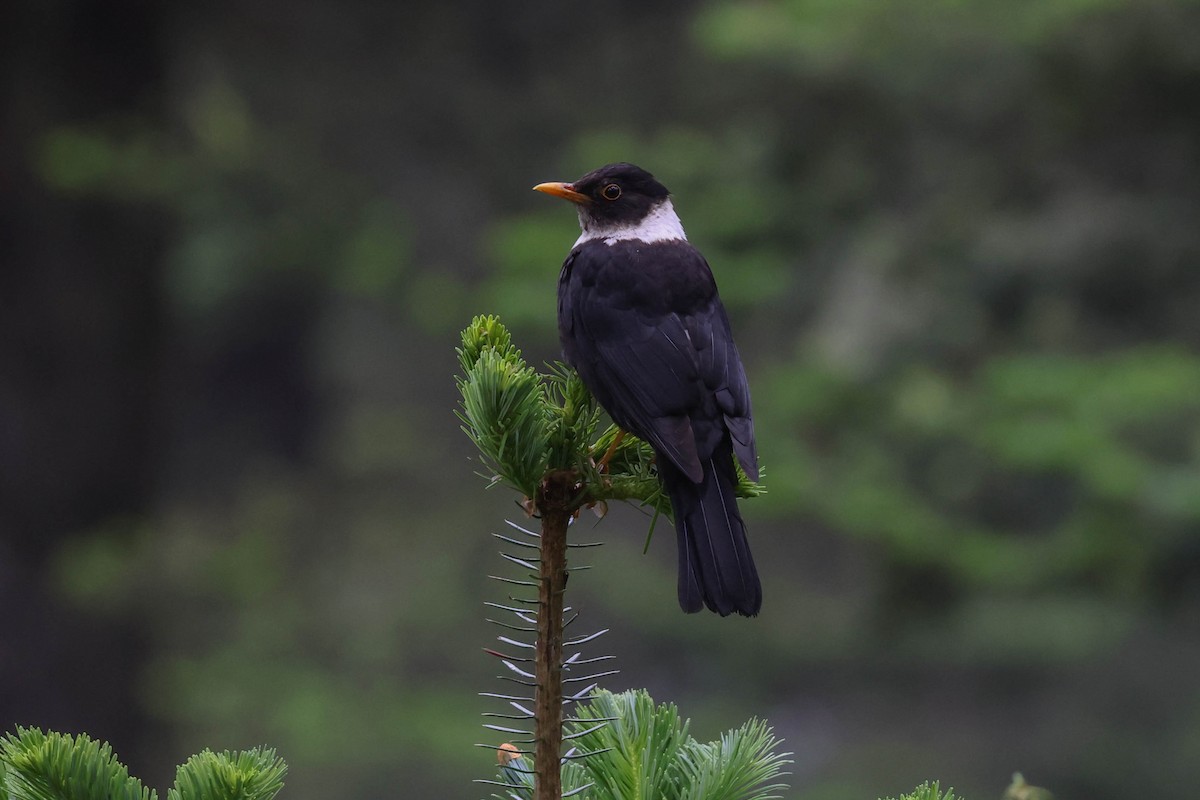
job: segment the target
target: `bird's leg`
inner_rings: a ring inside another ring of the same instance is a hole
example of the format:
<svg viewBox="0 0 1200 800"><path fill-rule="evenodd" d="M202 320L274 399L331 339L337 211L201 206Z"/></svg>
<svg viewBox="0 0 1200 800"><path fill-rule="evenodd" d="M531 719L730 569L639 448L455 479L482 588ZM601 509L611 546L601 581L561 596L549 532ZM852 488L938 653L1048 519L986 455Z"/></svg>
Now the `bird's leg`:
<svg viewBox="0 0 1200 800"><path fill-rule="evenodd" d="M597 471L601 476L600 480L605 486L609 485L609 479L603 475L607 472L609 462L627 433L622 429L618 428L617 432L602 458L596 464ZM602 519L607 513L607 505L604 501L588 502L586 506L594 511ZM575 513L577 519L582 508L578 508Z"/></svg>
<svg viewBox="0 0 1200 800"><path fill-rule="evenodd" d="M609 462L615 453L617 448L627 433L622 429L618 429L617 433L602 459L598 462L597 467L598 471L602 473L606 471Z"/></svg>

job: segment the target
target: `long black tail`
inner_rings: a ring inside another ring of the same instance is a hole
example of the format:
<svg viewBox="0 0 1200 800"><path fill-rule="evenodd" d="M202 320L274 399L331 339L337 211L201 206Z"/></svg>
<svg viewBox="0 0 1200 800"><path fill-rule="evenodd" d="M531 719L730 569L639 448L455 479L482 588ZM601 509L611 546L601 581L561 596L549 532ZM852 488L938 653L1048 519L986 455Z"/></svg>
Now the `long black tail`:
<svg viewBox="0 0 1200 800"><path fill-rule="evenodd" d="M746 616L755 616L761 608L761 585L749 547L743 522L737 507L735 494L736 478L731 451L718 447L718 455L703 463L704 477L701 483L694 483L667 459L660 456L658 460L659 471L674 511L678 552L678 597L682 609L689 613L699 612L703 606L723 616L734 612Z"/></svg>

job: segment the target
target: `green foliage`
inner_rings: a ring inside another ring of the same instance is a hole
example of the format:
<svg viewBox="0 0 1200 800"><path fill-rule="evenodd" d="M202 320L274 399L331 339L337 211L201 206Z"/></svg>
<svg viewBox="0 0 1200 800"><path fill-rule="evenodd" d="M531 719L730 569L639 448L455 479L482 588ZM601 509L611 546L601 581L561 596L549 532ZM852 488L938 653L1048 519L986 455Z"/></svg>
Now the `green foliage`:
<svg viewBox="0 0 1200 800"><path fill-rule="evenodd" d="M460 418L464 423L463 429L480 450L486 464L496 471L491 480L505 482L529 498L536 497L538 486L549 466L549 420L547 392L537 372L525 363L507 331L495 317L477 317L462 335L463 346L457 351L464 374L457 382L462 398Z"/></svg>
<svg viewBox="0 0 1200 800"><path fill-rule="evenodd" d="M564 793L581 790L585 800L770 800L787 786L777 782L792 754L775 752L780 742L766 724L756 719L724 734L718 741L702 743L688 735L689 722L681 718L674 704L657 705L643 689L616 694L599 690L590 702L577 709L576 719L567 726L574 747L587 756L570 760L564 765L563 778ZM509 798L529 798L533 779L511 761L499 772L499 780L513 785Z"/></svg>
<svg viewBox="0 0 1200 800"><path fill-rule="evenodd" d="M547 439L547 464L588 474L592 466L589 454L593 452L606 453L599 441L592 445L601 416L601 412L588 390L576 373L565 364L555 363L545 378L547 390L547 411L550 421ZM621 471L623 476L631 472L637 475L649 474L640 462L637 469ZM635 444L633 448L643 455L648 448Z"/></svg>
<svg viewBox="0 0 1200 800"><path fill-rule="evenodd" d="M215 753L207 749L192 757L178 768L175 784L168 792L168 800L271 800L282 788L287 765L271 749L255 749L247 751Z"/></svg>
<svg viewBox="0 0 1200 800"><path fill-rule="evenodd" d="M462 345L457 351L462 374L456 381L462 400L458 414L464 431L478 447L493 483L505 483L530 499L536 498L539 485L549 470L567 470L579 475L580 505L617 500L631 501L668 515L672 512L653 468L654 455L649 446L632 436L625 436L613 452L603 476L597 471L596 464L609 450L619 431L614 425L595 436L601 414L596 403L574 371L562 364L553 365L549 375L541 375L524 361L509 332L496 316L477 316L462 333ZM764 487L748 479L739 468L739 497L755 497L766 493Z"/></svg>
<svg viewBox="0 0 1200 800"><path fill-rule="evenodd" d="M83 734L76 737L52 732L44 734L40 729L19 727L0 742L0 761L4 765L6 789L11 800L153 800L156 794L130 775L126 767L119 762L108 744L99 742Z"/></svg>
<svg viewBox="0 0 1200 800"><path fill-rule="evenodd" d="M640 800L644 798L665 798L672 795L672 787L680 770L680 751L687 739L688 722L680 718L677 708L672 704L656 705L645 691L631 691L618 695L600 691L590 703L578 709L576 731L592 727L600 720L611 720L601 728L579 738L573 743L582 750L597 753L583 760L582 764L589 780L595 782L594 794L598 798Z"/></svg>
<svg viewBox="0 0 1200 800"><path fill-rule="evenodd" d="M939 782L935 781L923 783L910 793L903 794L898 800L962 800L960 797L956 797L952 789L948 789L945 793L941 793ZM884 798L881 800L897 800L896 798Z"/></svg>
<svg viewBox="0 0 1200 800"><path fill-rule="evenodd" d="M127 768L118 761L110 746L83 735L74 736L20 727L0 742L0 797L4 800L156 800L156 792L129 775ZM282 788L287 765L272 750L255 748L247 751L214 753L206 749L179 767L174 787L167 790L168 800L272 800Z"/></svg>

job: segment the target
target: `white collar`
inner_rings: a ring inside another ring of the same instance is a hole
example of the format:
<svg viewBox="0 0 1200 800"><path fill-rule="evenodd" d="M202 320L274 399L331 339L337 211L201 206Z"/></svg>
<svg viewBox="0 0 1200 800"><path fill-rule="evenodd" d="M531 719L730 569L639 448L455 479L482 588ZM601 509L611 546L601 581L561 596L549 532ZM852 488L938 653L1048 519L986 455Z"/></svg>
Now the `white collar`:
<svg viewBox="0 0 1200 800"><path fill-rule="evenodd" d="M585 222L586 218L584 209L580 208L580 220L583 231L573 246L577 247L588 241L601 240L610 246L620 241L629 240L637 240L648 243L675 240L686 241L686 235L669 197L654 207L643 219L636 223L626 223L598 226L594 224L590 227Z"/></svg>

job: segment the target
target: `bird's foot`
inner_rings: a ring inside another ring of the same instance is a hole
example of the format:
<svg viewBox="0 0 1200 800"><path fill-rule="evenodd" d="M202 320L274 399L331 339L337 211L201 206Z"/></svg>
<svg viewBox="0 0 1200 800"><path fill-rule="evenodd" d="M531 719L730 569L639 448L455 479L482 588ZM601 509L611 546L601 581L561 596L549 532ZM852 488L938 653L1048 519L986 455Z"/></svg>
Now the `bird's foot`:
<svg viewBox="0 0 1200 800"><path fill-rule="evenodd" d="M600 473L604 473L608 471L608 465L626 434L625 430L618 430L607 450L602 458L597 464L597 469Z"/></svg>

